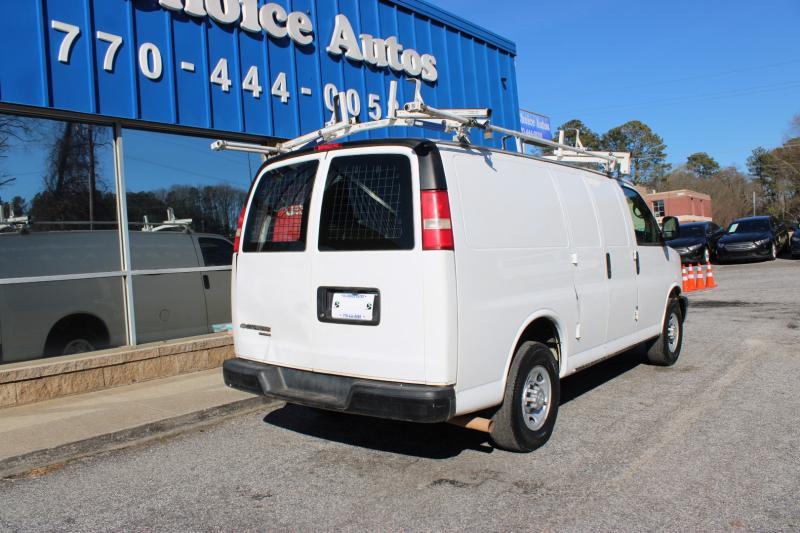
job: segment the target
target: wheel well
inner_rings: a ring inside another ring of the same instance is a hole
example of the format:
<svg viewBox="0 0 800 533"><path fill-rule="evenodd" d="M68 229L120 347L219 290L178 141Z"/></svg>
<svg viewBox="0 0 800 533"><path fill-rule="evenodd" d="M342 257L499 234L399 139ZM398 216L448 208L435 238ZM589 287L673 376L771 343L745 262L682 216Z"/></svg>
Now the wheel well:
<svg viewBox="0 0 800 533"><path fill-rule="evenodd" d="M69 336L75 332L90 332L96 339L99 345L107 345L109 342L109 334L106 324L99 318L90 314L83 313L70 315L63 318L56 322L51 329L46 340L45 349L46 355L53 355L59 344L69 338Z"/></svg>
<svg viewBox="0 0 800 533"><path fill-rule="evenodd" d="M670 300L677 299L679 303L681 309L681 313L682 317L686 316L687 307L687 303L684 299L680 299L681 292L679 288L675 287L671 292L668 299Z"/></svg>
<svg viewBox="0 0 800 533"><path fill-rule="evenodd" d="M526 327L519 339L513 353L525 342L531 341L545 344L553 353L556 360L560 366L561 358L561 344L557 326L551 319L542 317L535 320Z"/></svg>

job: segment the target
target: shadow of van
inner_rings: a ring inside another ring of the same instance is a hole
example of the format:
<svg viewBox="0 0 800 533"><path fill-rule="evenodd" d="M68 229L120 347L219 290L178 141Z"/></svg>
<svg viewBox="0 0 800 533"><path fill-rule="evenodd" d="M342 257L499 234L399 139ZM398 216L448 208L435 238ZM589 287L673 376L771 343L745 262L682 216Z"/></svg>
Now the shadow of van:
<svg viewBox="0 0 800 533"><path fill-rule="evenodd" d="M350 414L324 411L287 403L285 406L267 414L263 420L267 424L312 437L368 449L431 459L445 459L454 457L467 450L492 453L494 448L487 434L446 424L423 424L395 421ZM628 372L644 362L642 348L636 348L609 359L562 380L561 406L590 392L594 389Z"/></svg>

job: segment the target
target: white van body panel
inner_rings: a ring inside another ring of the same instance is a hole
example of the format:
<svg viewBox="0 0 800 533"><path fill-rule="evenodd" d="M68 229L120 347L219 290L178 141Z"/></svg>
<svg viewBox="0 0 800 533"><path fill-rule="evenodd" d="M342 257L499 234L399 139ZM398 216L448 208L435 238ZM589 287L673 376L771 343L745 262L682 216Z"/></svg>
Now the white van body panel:
<svg viewBox="0 0 800 533"><path fill-rule="evenodd" d="M458 150L442 149L442 158L448 181L454 236L458 294L459 365L456 389L457 414L497 404L501 400L506 371L520 331L532 315L557 317L564 331L573 331L577 321L577 309L568 236L561 206L547 163L525 160L510 154L481 151L477 156ZM568 335L561 341L567 346L570 341Z"/></svg>

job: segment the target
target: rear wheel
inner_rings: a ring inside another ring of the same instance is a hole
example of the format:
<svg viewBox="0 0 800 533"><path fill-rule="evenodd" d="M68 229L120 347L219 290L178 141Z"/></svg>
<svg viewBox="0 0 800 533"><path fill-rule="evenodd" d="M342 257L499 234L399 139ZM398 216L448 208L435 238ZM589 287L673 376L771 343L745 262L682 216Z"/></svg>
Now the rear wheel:
<svg viewBox="0 0 800 533"><path fill-rule="evenodd" d="M528 452L540 447L547 442L553 431L560 400L560 384L556 361L551 350L540 342L525 342L518 349L513 360L507 381L503 403L492 419L491 438L498 447L515 452Z"/></svg>
<svg viewBox="0 0 800 533"><path fill-rule="evenodd" d="M109 336L105 325L97 318L86 315L76 315L61 320L53 328L47 337L44 356L55 356L79 354L107 348L109 344Z"/></svg>
<svg viewBox="0 0 800 533"><path fill-rule="evenodd" d="M681 352L683 333L683 318L679 302L675 299L671 299L668 305L666 314L661 334L658 338L650 342L647 346L646 358L650 364L661 366L672 366L677 360Z"/></svg>

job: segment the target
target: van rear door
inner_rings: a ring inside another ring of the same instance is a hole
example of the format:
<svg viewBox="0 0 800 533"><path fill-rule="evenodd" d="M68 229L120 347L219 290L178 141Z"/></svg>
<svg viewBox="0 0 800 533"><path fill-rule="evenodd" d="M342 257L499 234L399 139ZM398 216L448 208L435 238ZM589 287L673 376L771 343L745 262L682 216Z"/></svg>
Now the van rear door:
<svg viewBox="0 0 800 533"><path fill-rule="evenodd" d="M255 187L245 219L241 248L236 260L234 283L234 322L237 356L263 362L325 373L401 382L446 384L455 381L455 263L452 250L422 250L418 158L412 147L383 145L341 149L281 161L268 168ZM426 350L433 356L426 366Z"/></svg>
<svg viewBox="0 0 800 533"><path fill-rule="evenodd" d="M311 252L313 256L312 285L317 297L313 339L317 357L315 368L322 372L407 382L426 382L424 330L426 317L424 301L423 256L415 228L419 219L419 181L415 154L408 148L384 146L331 152L328 157L328 165L317 186L319 202L313 212L319 216L314 228L318 230ZM446 254L452 264L452 252L424 252Z"/></svg>
<svg viewBox="0 0 800 533"><path fill-rule="evenodd" d="M308 228L312 192L322 156L316 154L277 163L262 173L255 187L246 213L240 247L236 260L233 294L233 318L236 355L250 359L309 370L313 369L312 322L316 317L315 298L311 287L311 263L309 252Z"/></svg>

